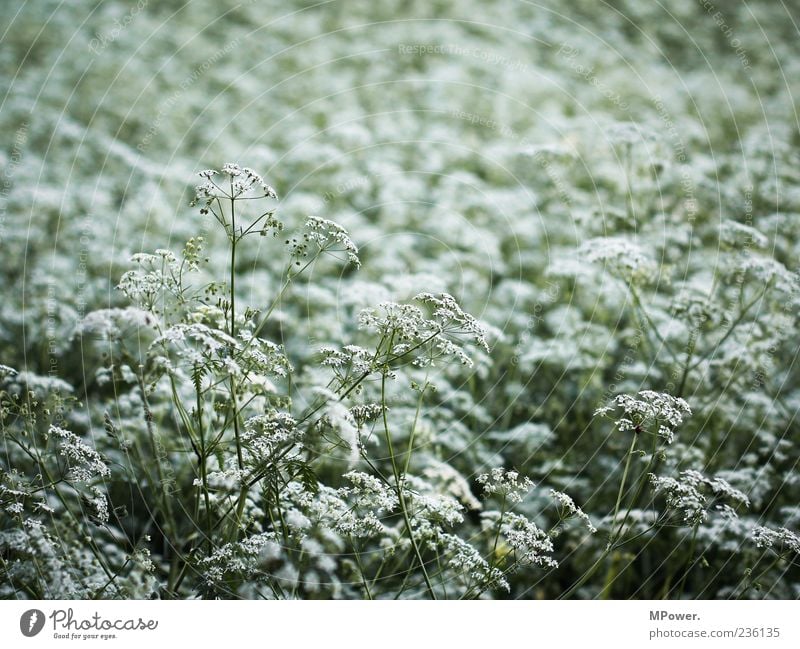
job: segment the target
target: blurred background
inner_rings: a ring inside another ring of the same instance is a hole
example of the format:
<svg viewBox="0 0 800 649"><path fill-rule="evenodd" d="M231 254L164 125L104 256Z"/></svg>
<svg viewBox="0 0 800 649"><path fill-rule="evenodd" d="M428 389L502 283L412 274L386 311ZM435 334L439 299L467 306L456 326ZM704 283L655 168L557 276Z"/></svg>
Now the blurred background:
<svg viewBox="0 0 800 649"><path fill-rule="evenodd" d="M93 305L109 302L108 282L116 280L130 253L156 246L180 245L199 228L187 206L195 171L231 160L258 170L278 191L286 220L314 213L338 219L353 232L366 260L358 281L436 285L445 281L475 310L491 309L490 291L506 278L526 278L549 265L555 248L579 236L576 223L610 228L626 207L615 200L627 161L615 146L627 136L650 147L644 161L676 168L686 162L691 172L685 187L667 175L636 190L669 193L671 180L702 212L719 216L734 206L741 212L740 182L724 183L727 177L761 172L747 147L778 155L798 142L794 95L799 78L795 3L755 2L716 5L704 1L650 2L430 2L111 1L62 3L43 1L3 4L1 137L3 166L2 265L10 295L3 305L5 343L18 351L23 332L7 327L18 317L22 285L32 307L45 289L43 276L56 276L60 312L52 314L56 327L72 324L78 299ZM797 207L797 189L779 181L793 170L765 161L773 188L764 199L783 210ZM491 313L494 324L502 327L510 313ZM628 135L615 124L636 123ZM29 331L28 345L41 338ZM31 328L45 321L31 316Z"/></svg>

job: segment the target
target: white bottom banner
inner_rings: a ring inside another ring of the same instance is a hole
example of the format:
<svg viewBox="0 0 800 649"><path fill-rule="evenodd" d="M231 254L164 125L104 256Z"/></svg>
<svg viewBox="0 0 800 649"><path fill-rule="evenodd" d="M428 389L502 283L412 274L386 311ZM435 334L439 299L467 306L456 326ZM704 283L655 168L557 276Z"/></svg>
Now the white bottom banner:
<svg viewBox="0 0 800 649"><path fill-rule="evenodd" d="M611 647L800 647L800 602L794 601L559 602L551 601L421 602L299 602L209 601L159 602L143 601L57 602L0 602L0 644L3 648L97 646L140 648L149 644L199 647L238 646L257 641L259 647L272 646L372 648L491 647L513 642L516 647L540 647L552 643L570 646L582 642Z"/></svg>

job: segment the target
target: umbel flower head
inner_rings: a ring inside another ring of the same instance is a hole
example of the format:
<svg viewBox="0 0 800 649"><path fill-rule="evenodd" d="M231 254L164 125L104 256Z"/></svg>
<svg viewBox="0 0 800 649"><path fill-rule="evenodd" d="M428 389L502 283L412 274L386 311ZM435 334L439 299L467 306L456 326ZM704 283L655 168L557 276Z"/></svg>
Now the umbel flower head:
<svg viewBox="0 0 800 649"><path fill-rule="evenodd" d="M275 200L279 197L273 188L265 182L261 175L248 167L242 167L234 163L226 163L219 172L212 169L200 171L197 175L205 181L196 187L194 200L190 202L192 206L202 203L209 205L216 199L257 198L269 198ZM215 176L220 176L218 181L213 180Z"/></svg>
<svg viewBox="0 0 800 649"><path fill-rule="evenodd" d="M512 503L520 503L528 492L534 487L534 484L529 478L522 476L516 471L497 467L492 469L490 473L482 474L476 478L477 482L482 486L484 496L498 495Z"/></svg>
<svg viewBox="0 0 800 649"><path fill-rule="evenodd" d="M612 400L611 404L600 408L595 411L595 415L604 416L618 409L622 409L622 416L617 419L617 425L620 431L633 430L638 433L651 428L657 426L656 433L668 443L674 442L674 430L682 423L685 416L691 414L691 410L687 402L681 398L650 390L639 391L636 397L629 395L618 395Z"/></svg>
<svg viewBox="0 0 800 649"><path fill-rule="evenodd" d="M398 357L415 352L414 364L420 366L433 365L436 359L442 357L454 357L463 365L472 367L474 363L463 347L465 341L488 352L489 348L486 338L486 328L472 316L464 311L450 294L443 293L437 296L430 293L420 293L413 298L429 311L431 317L427 317L423 310L415 305L386 302L380 304L378 309L364 309L359 316L360 327L371 330L394 342L392 353Z"/></svg>
<svg viewBox="0 0 800 649"><path fill-rule="evenodd" d="M579 249L579 254L592 263L602 264L606 271L630 284L644 284L650 281L656 272L656 264L641 246L623 237L597 237L584 242Z"/></svg>
<svg viewBox="0 0 800 649"><path fill-rule="evenodd" d="M700 524L706 520L712 508L717 502L725 500L735 505L751 506L746 494L733 487L725 480L719 477L708 478L697 470L686 470L681 472L678 478L664 477L649 474L650 483L656 493L664 495L669 508L679 513L682 523L691 526ZM735 516L734 512L729 506L718 507L716 511L723 511Z"/></svg>
<svg viewBox="0 0 800 649"><path fill-rule="evenodd" d="M249 167L242 167L234 163L225 163L221 170L207 169L199 172L198 176L205 181L196 186L194 198L190 201L190 206L200 205L200 214L205 215L211 214L222 225L231 241L235 242L251 234L259 234L265 237L270 231L274 237L283 229L283 224L275 216L276 208L269 208L243 220L241 213L236 218L235 201L277 200L278 196L274 189L264 181L263 177Z"/></svg>
<svg viewBox="0 0 800 649"><path fill-rule="evenodd" d="M343 254L347 261L358 268L361 264L358 254L358 249L346 230L340 225L331 220L315 216L308 216L305 224L303 233L294 238L285 240L286 245L296 265L300 266L304 257L317 254L326 254L337 257Z"/></svg>

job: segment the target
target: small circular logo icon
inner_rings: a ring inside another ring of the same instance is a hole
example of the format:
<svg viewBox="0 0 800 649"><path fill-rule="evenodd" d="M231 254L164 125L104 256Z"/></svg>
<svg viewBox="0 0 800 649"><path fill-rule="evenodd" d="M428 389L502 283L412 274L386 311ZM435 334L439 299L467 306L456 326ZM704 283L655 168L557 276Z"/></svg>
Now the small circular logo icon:
<svg viewBox="0 0 800 649"><path fill-rule="evenodd" d="M37 635L42 629L45 623L45 616L43 612L37 609L31 609L26 611L21 615L20 622L20 629L23 635L27 637L32 637Z"/></svg>

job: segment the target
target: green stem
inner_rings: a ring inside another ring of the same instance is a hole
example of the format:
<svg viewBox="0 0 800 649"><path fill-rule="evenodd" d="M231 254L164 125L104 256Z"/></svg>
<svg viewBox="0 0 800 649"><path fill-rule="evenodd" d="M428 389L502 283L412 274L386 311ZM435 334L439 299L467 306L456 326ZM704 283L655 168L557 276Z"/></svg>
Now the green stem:
<svg viewBox="0 0 800 649"><path fill-rule="evenodd" d="M237 465L242 474L242 484L238 498L235 517L233 522L234 528L232 536L235 542L238 538L242 517L244 510L248 488L248 482L244 478L244 465L239 423L239 417L236 394L235 380L231 376L230 386L231 396L233 407L233 418L234 432L237 455Z"/></svg>
<svg viewBox="0 0 800 649"><path fill-rule="evenodd" d="M207 475L207 453L205 435L202 416L203 411L201 393L199 389L196 389L196 404L200 453L198 460L204 502L206 510L206 521L207 539L210 540L212 525L210 500L209 493ZM200 387L198 382L197 388Z"/></svg>
<svg viewBox="0 0 800 649"><path fill-rule="evenodd" d="M425 390L427 389L427 374L426 377L426 381L421 390L418 400L414 419L410 433L408 447L406 455L406 459L404 465L403 473L405 476L408 472L414 444L417 426L418 422Z"/></svg>
<svg viewBox="0 0 800 649"><path fill-rule="evenodd" d="M618 541L621 534L633 508L640 497L646 483L649 474L656 463L656 455L658 444L658 433L653 433L653 443L650 460L641 475L635 493L628 506L614 541ZM656 431L658 428L658 420L653 427Z"/></svg>
<svg viewBox="0 0 800 649"><path fill-rule="evenodd" d="M740 313L736 319L720 340L705 354L698 359L689 367L690 371L695 369L717 351L728 338L733 334L735 330L744 319L751 308L763 298L764 298L771 287L772 280L770 280L764 290L760 292L757 296L746 305L742 307Z"/></svg>
<svg viewBox="0 0 800 649"><path fill-rule="evenodd" d="M162 500L166 517L169 524L165 526L175 539L176 524L175 523L171 500L172 493L167 489L168 481L165 479L162 464L162 456L161 449L166 456L166 450L163 446L159 449L160 443L157 439L153 424L153 419L152 414L146 394L145 384L142 376L138 376L141 393L142 404L146 427L156 467L156 471L160 487L157 491L162 495ZM176 487L173 483L172 488Z"/></svg>
<svg viewBox="0 0 800 649"><path fill-rule="evenodd" d="M626 484L632 458L634 452L637 439L637 435L635 432L632 437L631 445L627 455L622 478L615 505L612 521L612 531L618 516ZM622 530L622 524L616 534L609 535L609 545L614 542L621 532Z"/></svg>
<svg viewBox="0 0 800 649"><path fill-rule="evenodd" d="M365 572L355 540L351 536L350 541L353 548L354 557L358 568L365 591L366 598L370 600L374 599L371 592Z"/></svg>
<svg viewBox="0 0 800 649"><path fill-rule="evenodd" d="M633 284L631 282L628 286L636 308L642 315L649 326L648 331L652 331L658 341L672 358L674 362L678 363L679 359L668 343L661 334L650 316L645 309L640 297ZM640 328L644 331L644 326ZM656 354L655 346L653 345Z"/></svg>
<svg viewBox="0 0 800 649"><path fill-rule="evenodd" d="M490 572L495 566L497 552L503 519L505 514L507 497L504 493L501 505L500 516L497 524L497 528L494 540L490 564Z"/></svg>
<svg viewBox="0 0 800 649"><path fill-rule="evenodd" d="M231 249L230 272L230 321L229 332L232 338L235 338L235 285L236 249L237 242L236 231L235 208L235 199L231 196Z"/></svg>
<svg viewBox="0 0 800 649"><path fill-rule="evenodd" d="M688 556L678 587L678 599L681 599L683 595L686 582L691 569L696 562L694 559L694 555L698 530L700 525L695 525L693 531Z"/></svg>
<svg viewBox="0 0 800 649"><path fill-rule="evenodd" d="M235 199L231 179L231 231L230 235L231 247L230 274L230 293L229 297L230 315L230 323L229 330L231 338L235 339L236 335L235 281L236 273L236 249L238 241L236 232ZM240 472L244 472L244 464L239 421L240 415L237 400L237 388L236 379L231 375L229 381L229 388L233 410L232 416L237 457L237 465ZM241 521L248 491L247 482L243 480L237 502L236 513L233 523L234 527L232 534L233 540L237 541L241 525Z"/></svg>
<svg viewBox="0 0 800 649"><path fill-rule="evenodd" d="M381 402L383 414L384 430L391 463L396 484L399 504L406 529L418 562L420 566L430 599L435 600L437 599L416 539L414 535L405 498L403 478L400 474L395 455L388 424L386 401L386 371L383 371L381 382ZM391 340L388 348L391 349Z"/></svg>
<svg viewBox="0 0 800 649"><path fill-rule="evenodd" d="M637 434L634 433L625 464L612 519L612 532L609 536L609 541L604 551L593 564L579 579L575 584L559 597L559 599L568 599L592 577L603 563L613 549L614 544L621 534L623 528L622 524L619 529L614 533L615 522L618 516L630 466L631 459L635 449Z"/></svg>

